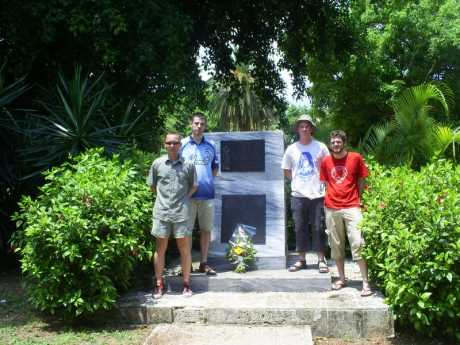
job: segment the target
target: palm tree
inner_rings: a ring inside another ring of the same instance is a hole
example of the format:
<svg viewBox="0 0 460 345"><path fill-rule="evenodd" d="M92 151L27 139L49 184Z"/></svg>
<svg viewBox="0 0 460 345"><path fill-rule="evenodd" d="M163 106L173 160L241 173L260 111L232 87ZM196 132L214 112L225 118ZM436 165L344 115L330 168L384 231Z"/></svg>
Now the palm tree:
<svg viewBox="0 0 460 345"><path fill-rule="evenodd" d="M236 69L232 72L234 79L228 86L221 86L216 94L211 106L211 120L216 123L218 128L224 130L233 130L246 131L268 129L274 118L274 113L273 109L264 105L253 89L254 79L250 73L250 68L246 65L238 65Z"/></svg>
<svg viewBox="0 0 460 345"><path fill-rule="evenodd" d="M447 88L428 83L415 86L405 90L393 103L394 116L390 121L371 127L364 140L363 146L364 150L375 156L378 161L389 164L397 164L408 163L413 167L420 167L435 155L441 152L439 137L437 133L439 127L436 122L431 116L433 112L441 110L444 114L448 115L452 94Z"/></svg>
<svg viewBox="0 0 460 345"><path fill-rule="evenodd" d="M81 69L78 65L71 80L67 79L60 73L56 89L47 90L47 99L38 101L42 109L41 113L33 112L28 113L29 118L21 125L21 133L26 139L26 145L19 150L20 158L34 170L30 176L38 174L45 169L62 162L71 154L76 154L88 148L95 147L103 147L109 152L115 151L119 145L125 143L139 120L145 113L137 110L131 101L120 120L115 124L109 118L107 112L113 112L114 106L109 106L110 87L103 82L102 75L96 78L84 75Z"/></svg>

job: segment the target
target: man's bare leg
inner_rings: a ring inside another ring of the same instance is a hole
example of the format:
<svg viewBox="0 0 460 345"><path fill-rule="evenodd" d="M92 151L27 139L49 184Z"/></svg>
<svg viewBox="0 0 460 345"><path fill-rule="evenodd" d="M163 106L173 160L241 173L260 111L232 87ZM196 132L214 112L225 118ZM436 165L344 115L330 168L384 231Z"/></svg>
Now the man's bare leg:
<svg viewBox="0 0 460 345"><path fill-rule="evenodd" d="M337 270L339 275L339 279L334 283L333 288L333 289L338 290L346 286L345 267L344 268L345 260L343 259L335 259Z"/></svg>
<svg viewBox="0 0 460 345"><path fill-rule="evenodd" d="M361 295L364 296L368 296L372 294L369 283L368 278L368 269L366 261L362 259L357 261L357 263L359 267L363 282Z"/></svg>
<svg viewBox="0 0 460 345"><path fill-rule="evenodd" d="M207 262L209 249L210 237L210 231L208 231L200 230L200 244L201 258L201 262Z"/></svg>
<svg viewBox="0 0 460 345"><path fill-rule="evenodd" d="M190 249L191 237L186 237L182 238L177 238L176 240L178 249L180 253L180 258L183 278L184 284L189 284L190 282L190 269L192 261L191 260L191 253Z"/></svg>
<svg viewBox="0 0 460 345"><path fill-rule="evenodd" d="M162 278L165 262L165 255L168 245L168 238L158 238L157 236L156 241L156 245L153 262L154 260L154 265L156 285L162 284Z"/></svg>

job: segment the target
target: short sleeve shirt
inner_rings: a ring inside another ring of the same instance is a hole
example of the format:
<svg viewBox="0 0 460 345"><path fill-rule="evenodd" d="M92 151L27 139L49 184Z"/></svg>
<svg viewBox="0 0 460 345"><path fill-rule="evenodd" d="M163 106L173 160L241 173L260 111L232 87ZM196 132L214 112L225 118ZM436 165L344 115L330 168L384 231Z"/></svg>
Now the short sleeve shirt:
<svg viewBox="0 0 460 345"><path fill-rule="evenodd" d="M219 168L219 161L215 145L212 141L208 141L204 136L200 143L195 142L191 136L183 139L180 154L185 161L194 165L197 173L198 185L198 189L192 196L193 199L202 200L214 199L215 195L213 170Z"/></svg>
<svg viewBox="0 0 460 345"><path fill-rule="evenodd" d="M305 197L311 199L316 199L324 196L324 188L319 178L319 170L322 159L329 154L329 152L326 145L314 139L307 145L304 145L297 141L287 148L282 161L282 169L291 170L292 175L291 186L291 195L295 197Z"/></svg>
<svg viewBox="0 0 460 345"><path fill-rule="evenodd" d="M338 160L332 156L326 157L321 164L320 177L326 184L325 206L334 209L339 209L356 207L360 207L359 186L358 182L360 178L366 178L368 175L368 169L361 155L355 152L348 152L346 156Z"/></svg>
<svg viewBox="0 0 460 345"><path fill-rule="evenodd" d="M167 156L162 156L154 161L151 166L147 179L147 184L156 188L156 198L153 210L154 218L164 221L173 222L182 222L188 220L189 206L189 199L187 195L193 186L197 184L196 173L194 166L186 162L181 158L172 162Z"/></svg>

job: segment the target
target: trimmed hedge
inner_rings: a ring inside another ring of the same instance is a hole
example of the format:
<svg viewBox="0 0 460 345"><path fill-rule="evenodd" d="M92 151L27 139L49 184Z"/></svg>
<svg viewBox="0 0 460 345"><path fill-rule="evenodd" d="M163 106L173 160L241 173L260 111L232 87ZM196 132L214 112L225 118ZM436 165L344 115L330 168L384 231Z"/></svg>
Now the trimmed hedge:
<svg viewBox="0 0 460 345"><path fill-rule="evenodd" d="M46 184L41 187L39 196L34 200L28 196L23 198L20 204L20 212L14 216L19 229L16 233L14 241L21 258L21 267L26 279L26 287L32 304L41 311L62 314L67 317L72 318L91 315L97 311L109 309L115 304L119 288L125 288L130 284L133 268L139 260L150 259L152 254L152 242L148 235L151 223L152 195L145 184L145 180L130 161L121 162L117 155L110 158L104 157L102 149L93 149L73 158L70 162L45 173Z"/></svg>
<svg viewBox="0 0 460 345"><path fill-rule="evenodd" d="M388 303L399 321L412 324L416 330L429 335L446 335L460 340L460 330L458 326L460 315L460 168L447 161L441 160L432 163L418 172L406 167L385 169L376 164L371 164L371 175L369 179L369 190L362 196L366 207L362 227L366 242L364 255L369 264L371 279L383 289Z"/></svg>

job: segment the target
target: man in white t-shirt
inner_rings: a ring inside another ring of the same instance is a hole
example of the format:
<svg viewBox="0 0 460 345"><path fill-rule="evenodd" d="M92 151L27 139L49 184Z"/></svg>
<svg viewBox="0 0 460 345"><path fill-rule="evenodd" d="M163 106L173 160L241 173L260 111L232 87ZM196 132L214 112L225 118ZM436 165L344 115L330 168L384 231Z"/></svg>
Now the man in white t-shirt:
<svg viewBox="0 0 460 345"><path fill-rule="evenodd" d="M301 115L297 120L295 126L295 130L300 139L287 148L283 157L282 163L282 167L284 174L291 182L291 208L295 227L296 243L296 250L299 255L299 259L293 266L289 267L289 271L294 272L307 268L305 255L310 248L318 253L318 268L320 273L327 273L329 270L325 259L326 243L326 235L321 223L324 203L324 187L319 178L321 160L330 153L329 152L326 145L318 141L313 138L315 127L313 120L309 115Z"/></svg>

